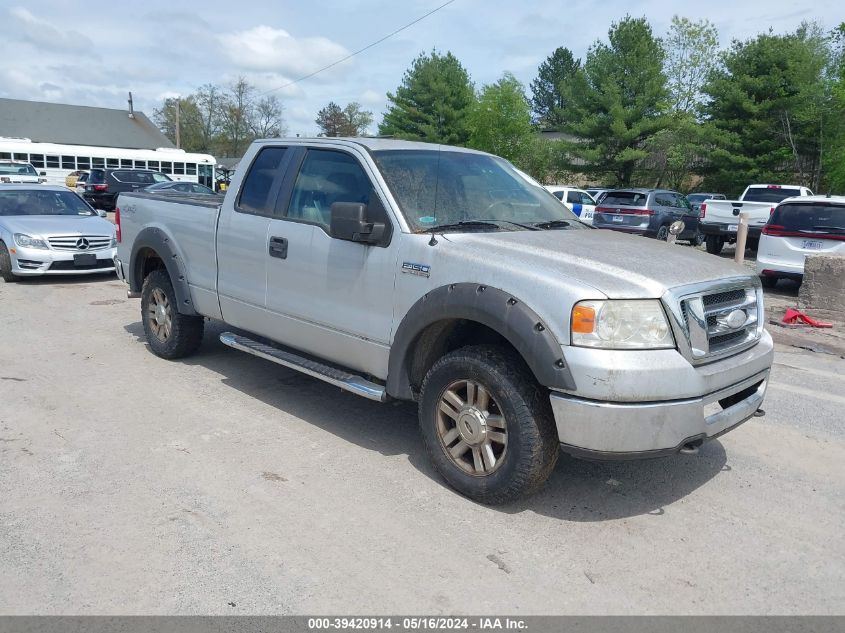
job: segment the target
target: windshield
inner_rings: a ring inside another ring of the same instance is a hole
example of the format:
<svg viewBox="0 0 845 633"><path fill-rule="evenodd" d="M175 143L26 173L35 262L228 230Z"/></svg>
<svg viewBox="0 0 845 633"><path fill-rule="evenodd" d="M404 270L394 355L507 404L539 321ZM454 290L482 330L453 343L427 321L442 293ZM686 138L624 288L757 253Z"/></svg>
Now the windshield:
<svg viewBox="0 0 845 633"><path fill-rule="evenodd" d="M777 203L789 197L800 196L800 190L796 188L771 188L768 187L764 188L749 188L743 198L743 201Z"/></svg>
<svg viewBox="0 0 845 633"><path fill-rule="evenodd" d="M38 176L37 172L32 165L25 163L4 163L0 165L0 174L7 175L13 174L18 175L25 175Z"/></svg>
<svg viewBox="0 0 845 633"><path fill-rule="evenodd" d="M445 225L456 225L460 223L489 222L494 230L518 230L534 228L533 224L563 221L558 228L587 228L579 223L578 218L541 186L503 160L492 156L465 152L430 150L382 150L373 152L374 158L390 189L412 229L420 233Z"/></svg>
<svg viewBox="0 0 845 633"><path fill-rule="evenodd" d="M76 194L70 191L58 191L46 190L42 191L22 190L0 190L0 216L32 216L55 215L88 216L97 215L94 210Z"/></svg>

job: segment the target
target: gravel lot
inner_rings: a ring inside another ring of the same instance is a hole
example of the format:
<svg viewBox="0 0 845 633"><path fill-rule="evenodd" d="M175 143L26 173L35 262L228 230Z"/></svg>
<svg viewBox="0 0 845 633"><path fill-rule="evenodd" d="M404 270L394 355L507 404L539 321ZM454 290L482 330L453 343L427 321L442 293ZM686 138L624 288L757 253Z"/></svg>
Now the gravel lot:
<svg viewBox="0 0 845 633"><path fill-rule="evenodd" d="M372 403L259 359L226 348L215 339L221 328L210 326L201 354L185 361L165 362L146 350L137 301L125 299L125 286L112 277L38 280L0 286L0 614L484 613L541 614L836 614L845 611L845 485L845 375L842 358L779 346L764 416L704 446L699 455L629 463L590 463L563 456L547 486L535 497L504 508L487 508L468 501L446 488L427 461L411 405Z"/></svg>

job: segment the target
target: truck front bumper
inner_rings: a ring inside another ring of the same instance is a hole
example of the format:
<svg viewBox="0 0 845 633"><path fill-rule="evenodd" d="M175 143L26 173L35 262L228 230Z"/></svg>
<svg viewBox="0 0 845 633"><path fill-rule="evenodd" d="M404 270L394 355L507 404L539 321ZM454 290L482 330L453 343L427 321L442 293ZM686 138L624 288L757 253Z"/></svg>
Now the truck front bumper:
<svg viewBox="0 0 845 633"><path fill-rule="evenodd" d="M753 347L735 356L697 367L690 365L675 350L673 360L664 350L647 362L647 352L621 352L643 356L631 366L632 371L624 371L625 363L619 352L608 352L599 356L570 348L567 358L578 382L578 375L590 378L577 393L552 392L550 398L561 447L566 452L595 459L631 459L663 456L696 446L729 431L753 416L763 403L773 357L773 346L770 336L765 331L762 339ZM650 366L637 370L639 360ZM603 399L603 394L613 394L617 399Z"/></svg>

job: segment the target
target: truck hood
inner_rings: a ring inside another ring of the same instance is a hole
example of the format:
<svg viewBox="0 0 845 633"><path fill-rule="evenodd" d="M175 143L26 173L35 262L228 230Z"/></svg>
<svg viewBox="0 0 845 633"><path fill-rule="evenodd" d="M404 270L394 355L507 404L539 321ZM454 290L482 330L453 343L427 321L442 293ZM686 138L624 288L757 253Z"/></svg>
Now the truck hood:
<svg viewBox="0 0 845 633"><path fill-rule="evenodd" d="M31 236L70 235L114 235L115 227L111 222L98 216L54 215L56 216L0 216L0 226L7 229L9 233L24 233Z"/></svg>
<svg viewBox="0 0 845 633"><path fill-rule="evenodd" d="M659 298L670 288L702 282L721 280L730 277L743 276L753 278L753 274L746 268L721 258L701 252L685 244L669 244L652 239L605 230L550 230L488 233L445 234L445 238L475 252L475 256L492 259L512 270L523 270L563 277L591 286L609 298Z"/></svg>

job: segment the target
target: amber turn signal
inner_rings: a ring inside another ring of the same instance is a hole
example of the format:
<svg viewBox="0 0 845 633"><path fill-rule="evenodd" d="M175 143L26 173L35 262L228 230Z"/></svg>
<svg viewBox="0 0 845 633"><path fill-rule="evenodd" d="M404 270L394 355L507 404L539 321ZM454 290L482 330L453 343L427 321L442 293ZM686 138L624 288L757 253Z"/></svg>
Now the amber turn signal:
<svg viewBox="0 0 845 633"><path fill-rule="evenodd" d="M581 305L576 305L573 310L572 315L571 332L578 333L588 334L594 332L596 315L594 308Z"/></svg>

